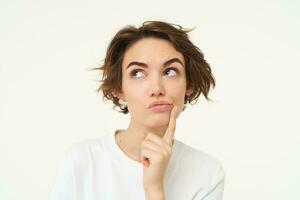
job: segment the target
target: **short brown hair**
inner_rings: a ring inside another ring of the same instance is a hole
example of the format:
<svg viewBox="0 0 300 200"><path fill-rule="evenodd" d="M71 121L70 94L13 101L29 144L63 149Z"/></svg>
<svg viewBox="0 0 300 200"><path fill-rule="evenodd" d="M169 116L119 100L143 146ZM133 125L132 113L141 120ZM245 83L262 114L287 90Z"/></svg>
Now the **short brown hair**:
<svg viewBox="0 0 300 200"><path fill-rule="evenodd" d="M102 71L102 82L97 90L99 93L102 89L103 95L103 99L112 100L114 107L119 107L121 113L127 114L128 110L127 106L121 104L115 94L119 93L122 88L122 63L126 50L137 41L141 39L151 37L164 39L172 43L177 51L183 54L185 61L185 68L187 84L187 88L192 87L193 91L191 95L185 97L184 104L193 102L196 103L201 93L204 95L207 100L212 100L207 97L211 86L215 87L215 80L210 67L204 58L204 56L200 49L191 42L187 33L194 29L188 30L179 25L160 21L145 21L141 27L137 28L131 25L128 25L117 32L111 41L107 49L103 65L97 68L92 68L94 69ZM185 109L185 105L183 109Z"/></svg>

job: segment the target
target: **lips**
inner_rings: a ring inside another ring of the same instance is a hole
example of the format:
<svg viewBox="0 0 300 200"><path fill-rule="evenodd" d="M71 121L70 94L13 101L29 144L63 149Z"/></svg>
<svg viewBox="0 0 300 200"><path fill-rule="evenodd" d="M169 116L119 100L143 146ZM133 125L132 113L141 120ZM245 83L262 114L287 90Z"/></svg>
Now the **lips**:
<svg viewBox="0 0 300 200"><path fill-rule="evenodd" d="M171 104L159 104L157 105L156 105L150 108L152 111L159 112L168 112L170 111L172 107Z"/></svg>
<svg viewBox="0 0 300 200"><path fill-rule="evenodd" d="M157 107L166 106L164 107L168 106L172 106L170 105L172 104L166 101L154 101L156 102L152 102L148 107L149 108Z"/></svg>

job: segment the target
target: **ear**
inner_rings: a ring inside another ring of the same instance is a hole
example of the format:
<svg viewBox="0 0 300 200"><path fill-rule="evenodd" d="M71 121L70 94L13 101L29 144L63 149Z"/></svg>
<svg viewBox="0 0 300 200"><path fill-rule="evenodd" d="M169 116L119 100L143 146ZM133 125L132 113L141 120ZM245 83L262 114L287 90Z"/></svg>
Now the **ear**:
<svg viewBox="0 0 300 200"><path fill-rule="evenodd" d="M188 88L187 89L185 94L188 96L190 96L191 95L193 91L193 87L191 86Z"/></svg>

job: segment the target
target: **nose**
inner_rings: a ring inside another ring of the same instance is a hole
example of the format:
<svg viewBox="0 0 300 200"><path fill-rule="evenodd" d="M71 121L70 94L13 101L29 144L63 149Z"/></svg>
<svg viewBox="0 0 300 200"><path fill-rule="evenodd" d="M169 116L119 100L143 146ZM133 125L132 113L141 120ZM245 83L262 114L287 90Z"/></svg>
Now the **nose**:
<svg viewBox="0 0 300 200"><path fill-rule="evenodd" d="M154 77L149 82L149 96L153 97L154 96L161 96L165 95L165 90L163 82L160 78Z"/></svg>

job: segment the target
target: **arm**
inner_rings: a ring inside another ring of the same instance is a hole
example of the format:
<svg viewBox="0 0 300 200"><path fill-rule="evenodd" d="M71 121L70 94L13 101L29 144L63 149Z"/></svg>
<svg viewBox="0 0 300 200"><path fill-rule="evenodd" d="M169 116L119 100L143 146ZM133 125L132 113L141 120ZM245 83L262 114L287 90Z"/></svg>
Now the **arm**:
<svg viewBox="0 0 300 200"><path fill-rule="evenodd" d="M224 178L213 188L203 197L201 197L201 200L222 200L224 188ZM197 196L195 199L196 200L198 200Z"/></svg>
<svg viewBox="0 0 300 200"><path fill-rule="evenodd" d="M60 166L56 175L52 189L50 195L50 200L71 200L75 199L74 196L75 192L74 188L75 184L74 185L73 167L71 159L68 155L65 155L65 156Z"/></svg>
<svg viewBox="0 0 300 200"><path fill-rule="evenodd" d="M216 173L213 183L212 187L209 189L205 195L196 193L196 195L191 199L196 200L222 200L223 196L224 187L225 183L225 174L223 169L222 166L220 166Z"/></svg>

